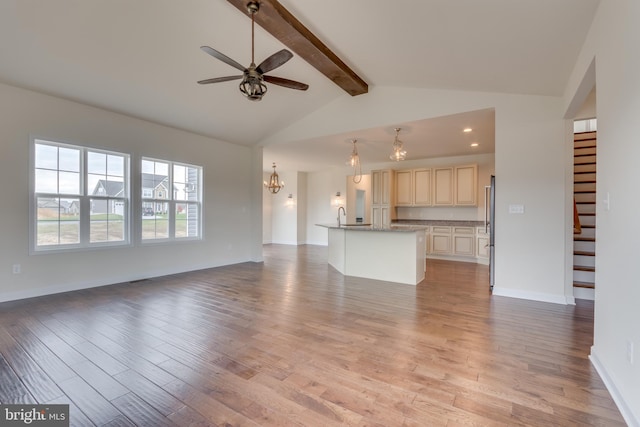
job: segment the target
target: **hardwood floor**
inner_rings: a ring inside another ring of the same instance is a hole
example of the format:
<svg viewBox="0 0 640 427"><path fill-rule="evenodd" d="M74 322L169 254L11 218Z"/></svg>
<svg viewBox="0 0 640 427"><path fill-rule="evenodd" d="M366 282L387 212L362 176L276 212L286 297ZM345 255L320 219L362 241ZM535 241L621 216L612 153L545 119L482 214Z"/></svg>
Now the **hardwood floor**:
<svg viewBox="0 0 640 427"><path fill-rule="evenodd" d="M0 403L71 403L71 426L206 426L210 425L321 426L523 426L622 426L626 424L588 359L593 333L593 302L579 301L575 307L490 296L488 289L488 267L471 264L428 260L427 279L416 287L342 276L327 265L326 247L266 245L264 264L243 264L15 302L0 304Z"/></svg>

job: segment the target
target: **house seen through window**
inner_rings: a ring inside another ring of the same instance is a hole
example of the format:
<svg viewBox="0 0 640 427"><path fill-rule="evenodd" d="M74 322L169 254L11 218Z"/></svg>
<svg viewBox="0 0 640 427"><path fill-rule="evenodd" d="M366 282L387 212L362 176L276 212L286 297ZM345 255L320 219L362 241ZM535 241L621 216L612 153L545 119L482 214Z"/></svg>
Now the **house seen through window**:
<svg viewBox="0 0 640 427"><path fill-rule="evenodd" d="M34 250L46 250L119 244L127 244L129 240L129 178L129 156L125 154L97 150L50 141L35 139L33 149L33 207L33 238L32 246Z"/></svg>
<svg viewBox="0 0 640 427"><path fill-rule="evenodd" d="M201 238L201 179L202 171L201 167L145 158L142 162L141 169L141 184L142 198L141 203L142 219L141 236L142 240Z"/></svg>

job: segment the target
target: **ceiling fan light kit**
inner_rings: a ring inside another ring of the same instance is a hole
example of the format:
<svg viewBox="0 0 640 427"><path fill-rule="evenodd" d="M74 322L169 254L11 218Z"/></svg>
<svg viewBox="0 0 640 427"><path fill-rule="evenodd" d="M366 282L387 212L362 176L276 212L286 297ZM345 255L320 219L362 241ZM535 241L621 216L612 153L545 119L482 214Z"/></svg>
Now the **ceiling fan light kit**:
<svg viewBox="0 0 640 427"><path fill-rule="evenodd" d="M208 46L201 46L201 50L235 68L243 72L243 75L230 76L207 79L198 81L199 84L207 84L223 82L232 80L243 79L239 85L240 92L248 99L254 101L260 101L267 91L266 82L289 88L303 91L308 89L308 85L303 83L279 77L263 75L285 63L294 56L290 51L283 49L266 58L260 65L256 66L254 59L254 32L255 20L254 16L259 10L259 3L255 1L250 1L247 5L247 10L251 16L252 22L252 31L251 62L250 66L246 68L237 62L218 51Z"/></svg>

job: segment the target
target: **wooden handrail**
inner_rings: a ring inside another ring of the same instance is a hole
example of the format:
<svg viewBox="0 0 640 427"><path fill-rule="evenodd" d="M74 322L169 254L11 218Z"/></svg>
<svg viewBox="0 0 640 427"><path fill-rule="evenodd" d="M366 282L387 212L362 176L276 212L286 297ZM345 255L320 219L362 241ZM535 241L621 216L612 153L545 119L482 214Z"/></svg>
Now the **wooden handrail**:
<svg viewBox="0 0 640 427"><path fill-rule="evenodd" d="M580 234L582 230L582 229L579 216L577 209L577 205L574 197L574 234Z"/></svg>

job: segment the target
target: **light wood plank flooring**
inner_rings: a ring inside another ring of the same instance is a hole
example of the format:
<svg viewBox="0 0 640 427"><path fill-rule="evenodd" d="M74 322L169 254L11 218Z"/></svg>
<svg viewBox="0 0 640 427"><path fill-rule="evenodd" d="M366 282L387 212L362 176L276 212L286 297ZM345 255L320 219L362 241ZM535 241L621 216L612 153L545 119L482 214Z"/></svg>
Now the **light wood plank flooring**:
<svg viewBox="0 0 640 427"><path fill-rule="evenodd" d="M0 403L38 402L71 403L71 424L77 426L290 426L523 426L625 426L607 390L588 359L593 333L593 302L581 301L573 307L490 296L487 267L473 264L429 260L427 277L418 287L344 277L328 266L326 247L266 245L264 264L249 263L21 301L0 304Z"/></svg>

